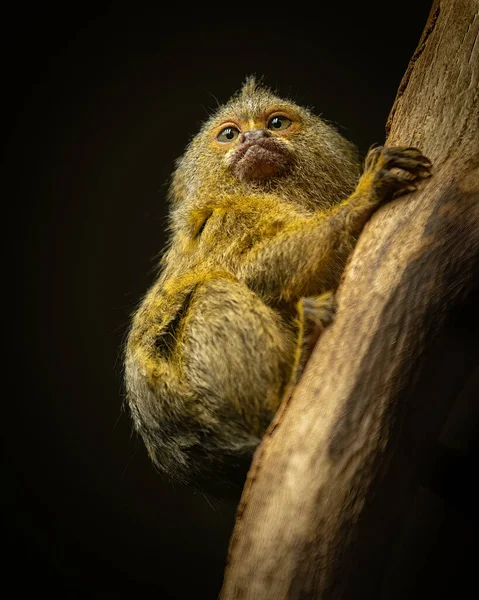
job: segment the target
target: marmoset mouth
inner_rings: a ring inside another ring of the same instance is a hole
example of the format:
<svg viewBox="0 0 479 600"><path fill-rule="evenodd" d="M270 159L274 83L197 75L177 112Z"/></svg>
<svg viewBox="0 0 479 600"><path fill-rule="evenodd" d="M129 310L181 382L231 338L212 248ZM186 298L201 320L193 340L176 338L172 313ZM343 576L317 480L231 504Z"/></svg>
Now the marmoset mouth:
<svg viewBox="0 0 479 600"><path fill-rule="evenodd" d="M239 146L233 155L230 164L232 171L239 179L251 181L268 179L286 173L292 162L292 157L289 151L283 144L272 138L262 138L249 142L245 142Z"/></svg>

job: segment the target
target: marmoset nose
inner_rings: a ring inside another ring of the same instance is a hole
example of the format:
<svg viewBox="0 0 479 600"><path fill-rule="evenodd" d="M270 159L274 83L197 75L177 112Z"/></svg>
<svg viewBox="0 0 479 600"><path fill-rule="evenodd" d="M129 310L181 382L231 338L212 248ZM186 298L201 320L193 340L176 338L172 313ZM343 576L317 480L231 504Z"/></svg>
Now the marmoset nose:
<svg viewBox="0 0 479 600"><path fill-rule="evenodd" d="M267 138L271 136L270 130L262 129L254 129L252 130L246 131L240 134L239 139L239 143L250 142L254 142L259 140L263 138Z"/></svg>

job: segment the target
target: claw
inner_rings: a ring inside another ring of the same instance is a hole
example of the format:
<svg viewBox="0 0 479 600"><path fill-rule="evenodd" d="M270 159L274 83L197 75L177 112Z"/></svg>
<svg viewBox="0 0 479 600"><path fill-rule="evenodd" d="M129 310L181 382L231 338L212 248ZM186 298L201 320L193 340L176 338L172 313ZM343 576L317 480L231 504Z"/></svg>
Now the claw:
<svg viewBox="0 0 479 600"><path fill-rule="evenodd" d="M423 179L431 177L431 172L432 162L417 148L404 146L400 147L383 147L379 146L371 150L366 159L366 170L374 173L375 186L385 194L392 193L394 197L398 197L404 194L413 192L417 189L417 185Z"/></svg>

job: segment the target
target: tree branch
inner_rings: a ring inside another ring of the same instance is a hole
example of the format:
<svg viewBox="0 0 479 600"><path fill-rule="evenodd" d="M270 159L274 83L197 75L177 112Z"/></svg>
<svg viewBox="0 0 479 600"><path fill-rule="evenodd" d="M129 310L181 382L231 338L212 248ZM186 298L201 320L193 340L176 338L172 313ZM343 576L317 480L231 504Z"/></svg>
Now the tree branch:
<svg viewBox="0 0 479 600"><path fill-rule="evenodd" d="M388 122L388 145L416 145L433 161L433 175L419 190L380 209L367 225L347 269L338 296L339 310L334 324L323 334L292 397L284 402L256 454L244 489L231 542L222 595L223 600L318 598L322 599L389 598L385 575L398 532L419 486L421 471L428 460L454 399L474 365L473 356L457 358L446 323L461 301L479 283L478 268L479 244L479 17L477 0L434 1L425 30L402 82Z"/></svg>

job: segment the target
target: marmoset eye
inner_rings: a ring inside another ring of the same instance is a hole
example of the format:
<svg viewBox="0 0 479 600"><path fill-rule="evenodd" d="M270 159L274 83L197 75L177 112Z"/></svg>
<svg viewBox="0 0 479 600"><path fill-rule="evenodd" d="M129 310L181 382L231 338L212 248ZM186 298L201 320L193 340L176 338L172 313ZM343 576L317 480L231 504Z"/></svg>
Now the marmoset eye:
<svg viewBox="0 0 479 600"><path fill-rule="evenodd" d="M240 132L237 128L233 127L227 127L220 132L217 137L217 141L224 143L229 143L233 141L238 137Z"/></svg>
<svg viewBox="0 0 479 600"><path fill-rule="evenodd" d="M269 120L268 125L268 129L273 130L283 130L288 128L292 124L292 120L284 116L274 116Z"/></svg>

